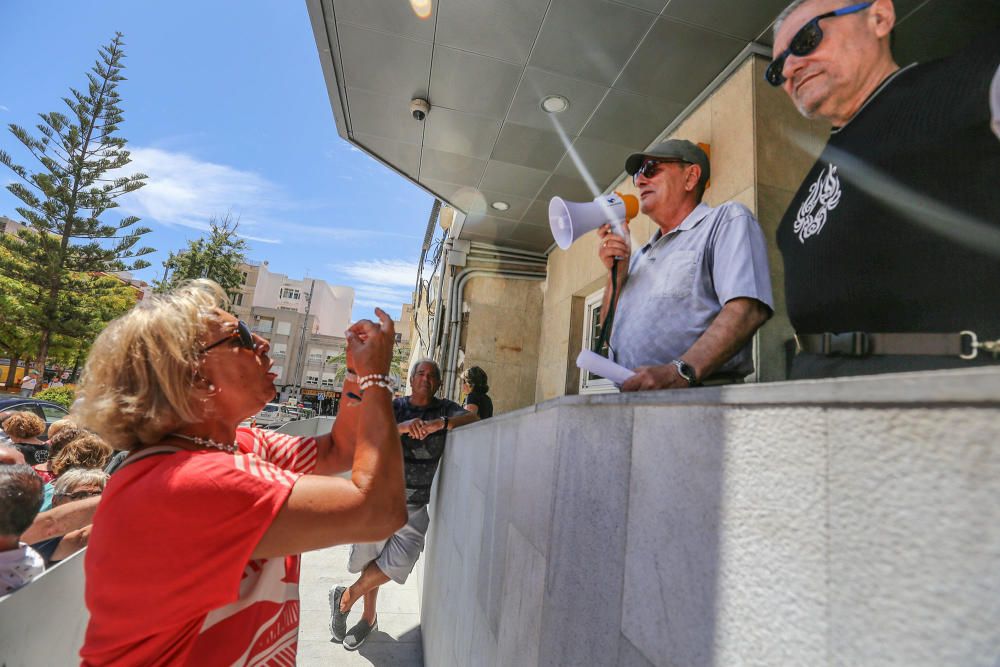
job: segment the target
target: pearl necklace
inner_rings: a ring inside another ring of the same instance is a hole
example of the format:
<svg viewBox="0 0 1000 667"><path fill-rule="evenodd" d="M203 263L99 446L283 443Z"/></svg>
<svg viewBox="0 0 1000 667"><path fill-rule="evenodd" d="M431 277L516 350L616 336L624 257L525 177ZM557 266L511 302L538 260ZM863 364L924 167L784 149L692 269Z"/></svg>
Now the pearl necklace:
<svg viewBox="0 0 1000 667"><path fill-rule="evenodd" d="M238 447L236 443L228 444L220 443L210 439L193 436L177 433L171 433L166 437L172 437L189 441L199 445L216 449L229 453L234 453L238 452Z"/></svg>

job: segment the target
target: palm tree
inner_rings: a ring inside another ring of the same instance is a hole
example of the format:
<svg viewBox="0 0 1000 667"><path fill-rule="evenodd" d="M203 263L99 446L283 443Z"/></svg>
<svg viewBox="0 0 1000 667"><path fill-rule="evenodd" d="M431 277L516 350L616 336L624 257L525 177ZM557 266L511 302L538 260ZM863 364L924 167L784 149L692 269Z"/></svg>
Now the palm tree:
<svg viewBox="0 0 1000 667"><path fill-rule="evenodd" d="M407 373L408 351L398 345L394 345L389 368L389 375L396 380L398 391L401 392L406 388L404 384ZM331 365L336 365L335 378L335 384L342 385L347 373L347 368L346 349L335 355L328 356L326 360L326 364Z"/></svg>

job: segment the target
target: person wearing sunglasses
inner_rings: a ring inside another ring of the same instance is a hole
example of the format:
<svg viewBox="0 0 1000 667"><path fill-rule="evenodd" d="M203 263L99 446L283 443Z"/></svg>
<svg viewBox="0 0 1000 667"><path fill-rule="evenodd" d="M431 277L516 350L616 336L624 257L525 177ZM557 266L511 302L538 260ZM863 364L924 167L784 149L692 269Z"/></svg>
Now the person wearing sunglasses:
<svg viewBox="0 0 1000 667"><path fill-rule="evenodd" d="M347 330L347 361L360 377L347 378L347 389L361 399L342 408L332 432L308 438L238 426L273 398L275 390L268 343L223 309L227 302L223 290L211 280L195 280L170 293L151 297L109 325L92 344L72 413L78 424L101 435L113 447L132 452L106 485L92 522L85 565L87 606L91 613L81 654L83 665L128 664L212 665L295 664L297 646L299 553L338 544L384 539L405 524L407 517L403 486L401 445L392 410L392 385L387 379L394 337L391 318L377 308L378 323L362 319Z"/></svg>
<svg viewBox="0 0 1000 667"><path fill-rule="evenodd" d="M658 228L639 252L632 254L630 242L612 233L610 225L600 227L598 256L609 272L601 314L604 327L611 312L610 354L616 362L636 372L621 387L622 391L684 388L700 384L717 384L742 381L753 369L750 341L755 331L768 320L773 310L769 268L764 235L752 213L743 205L728 201L714 208L701 201L710 177L710 163L704 150L688 140L672 139L627 157L625 167L639 193L640 209ZM613 307L612 294L620 294Z"/></svg>
<svg viewBox="0 0 1000 667"><path fill-rule="evenodd" d="M1000 258L982 242L983 234L1000 239L1000 144L992 134L989 101L990 82L1000 72L1000 31L995 27L970 36L963 48L943 60L899 67L891 49L896 17L893 1L796 0L775 21L773 60L765 71L766 82L782 88L802 115L832 125L829 140L792 200L779 225L776 240L784 258L786 303L797 337L788 377L798 379L933 369L996 363L996 355L984 354L1000 337L1000 311L994 286L1000 284Z"/></svg>

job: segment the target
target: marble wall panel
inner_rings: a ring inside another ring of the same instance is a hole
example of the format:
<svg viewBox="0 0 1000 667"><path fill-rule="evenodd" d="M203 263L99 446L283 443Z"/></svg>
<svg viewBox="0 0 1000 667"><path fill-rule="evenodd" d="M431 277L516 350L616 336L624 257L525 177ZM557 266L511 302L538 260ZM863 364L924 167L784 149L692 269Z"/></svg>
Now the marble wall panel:
<svg viewBox="0 0 1000 667"><path fill-rule="evenodd" d="M546 559L514 526L509 527L506 549L506 565L503 580L503 591L498 639L498 665L508 665L512 667L525 667L539 664L539 646L542 627L542 602L545 591Z"/></svg>
<svg viewBox="0 0 1000 667"><path fill-rule="evenodd" d="M632 453L624 595L626 601L621 618L622 633L645 655L656 657L656 664L714 667L717 591L720 563L720 537L723 503L725 432L722 409L713 407L661 408L634 408L635 429Z"/></svg>
<svg viewBox="0 0 1000 667"><path fill-rule="evenodd" d="M997 437L1000 410L983 408L830 410L830 433L837 436L830 453L830 586L832 662L839 664L908 665L995 665L1000 653L1000 526L996 516L1000 501L1000 452Z"/></svg>
<svg viewBox="0 0 1000 667"><path fill-rule="evenodd" d="M511 524L547 558L549 551L549 544L552 527L553 504L556 496L556 461L560 449L559 428L559 410L545 410L518 420L512 439L501 438L497 445L501 455L515 458L509 499Z"/></svg>
<svg viewBox="0 0 1000 667"><path fill-rule="evenodd" d="M513 481L513 458L510 451L505 448L499 440L495 446L489 481L484 498L483 521L479 564L476 591L479 605L483 608L491 632L498 633L507 549L507 537L510 513L510 491Z"/></svg>
<svg viewBox="0 0 1000 667"><path fill-rule="evenodd" d="M574 665L579 664L613 664L618 656L617 634L612 630L620 625L626 535L632 418L631 411L620 407L582 406L562 406L559 411L559 450L555 501L548 558L550 565L545 583L546 593L539 658L542 664Z"/></svg>
<svg viewBox="0 0 1000 667"><path fill-rule="evenodd" d="M827 426L824 409L769 408L729 409L723 415L725 445L723 453L724 484L721 510L716 591L716 633L713 649L716 663L765 667L777 664L825 664L827 657L827 484Z"/></svg>

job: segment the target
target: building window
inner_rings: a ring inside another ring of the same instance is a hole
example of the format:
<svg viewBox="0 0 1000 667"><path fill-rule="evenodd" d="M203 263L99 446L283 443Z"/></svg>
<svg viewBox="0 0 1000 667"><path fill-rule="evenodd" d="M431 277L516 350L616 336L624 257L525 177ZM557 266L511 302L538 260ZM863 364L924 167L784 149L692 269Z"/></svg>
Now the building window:
<svg viewBox="0 0 1000 667"><path fill-rule="evenodd" d="M270 356L276 359L285 357L287 350L287 344L283 343L275 343L271 345Z"/></svg>
<svg viewBox="0 0 1000 667"><path fill-rule="evenodd" d="M600 315L604 292L603 288L586 298L585 305L584 324L582 345L584 349L592 349L600 335ZM604 393L612 393L618 391L611 381L581 370L579 390L581 394ZM608 346L606 342L600 352L603 356L608 354Z"/></svg>
<svg viewBox="0 0 1000 667"><path fill-rule="evenodd" d="M229 294L231 303L234 306L242 306L243 299L243 295L244 294L240 293Z"/></svg>
<svg viewBox="0 0 1000 667"><path fill-rule="evenodd" d="M246 285L248 278L248 272L242 272L241 275L241 285Z"/></svg>
<svg viewBox="0 0 1000 667"><path fill-rule="evenodd" d="M310 348L309 353L308 359L309 363L320 363L324 361L324 354L323 350L315 348Z"/></svg>
<svg viewBox="0 0 1000 667"><path fill-rule="evenodd" d="M285 287L280 289L279 298L285 299L298 300L300 299L300 291L297 289Z"/></svg>
<svg viewBox="0 0 1000 667"><path fill-rule="evenodd" d="M322 380L322 386L324 389L335 388L335 373L324 373Z"/></svg>
<svg viewBox="0 0 1000 667"><path fill-rule="evenodd" d="M287 321L278 321L277 326L275 333L278 335L284 335L286 336L290 334L291 322Z"/></svg>
<svg viewBox="0 0 1000 667"><path fill-rule="evenodd" d="M257 322L256 329L257 333L263 333L268 334L272 332L274 321L270 318L262 318Z"/></svg>
<svg viewBox="0 0 1000 667"><path fill-rule="evenodd" d="M320 383L320 379L318 374L314 372L307 372L305 384L313 386L318 386Z"/></svg>

